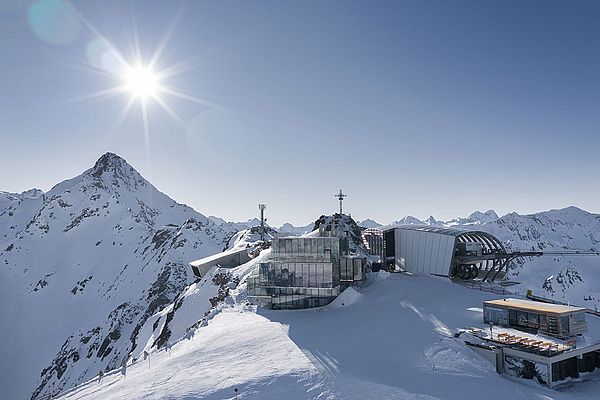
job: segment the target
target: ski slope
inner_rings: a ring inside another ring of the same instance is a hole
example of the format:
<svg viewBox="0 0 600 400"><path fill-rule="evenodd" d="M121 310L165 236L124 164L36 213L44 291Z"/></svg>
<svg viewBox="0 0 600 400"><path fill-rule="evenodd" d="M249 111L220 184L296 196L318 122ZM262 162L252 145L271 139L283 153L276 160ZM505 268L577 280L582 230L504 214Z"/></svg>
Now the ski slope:
<svg viewBox="0 0 600 400"><path fill-rule="evenodd" d="M496 374L494 366L464 346L453 334L460 328L482 325L482 301L498 296L456 285L444 278L380 272L369 276L369 285L357 291L350 289L325 308L290 311L275 311L255 308L239 303L230 304L187 339L180 340L172 348L170 355L164 351L150 353L150 363L140 360L128 367L126 379L117 372L105 377L102 384L93 381L64 395L64 399L233 399L237 387L239 399L480 399L484 393L487 399L596 399L600 386L600 373L586 375L581 382L568 383L554 391L529 381L516 380ZM588 315L591 332L600 330L600 322ZM230 299L241 299L246 286L242 283Z"/></svg>

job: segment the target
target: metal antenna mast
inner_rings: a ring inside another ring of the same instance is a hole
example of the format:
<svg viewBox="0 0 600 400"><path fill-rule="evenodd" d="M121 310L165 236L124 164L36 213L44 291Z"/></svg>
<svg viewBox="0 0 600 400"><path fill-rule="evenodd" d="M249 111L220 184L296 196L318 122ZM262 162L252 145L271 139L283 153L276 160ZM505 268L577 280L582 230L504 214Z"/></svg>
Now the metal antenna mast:
<svg viewBox="0 0 600 400"><path fill-rule="evenodd" d="M264 224L265 221L264 216L264 212L266 208L266 204L259 204L258 206L259 208L261 217L260 234L261 241L265 242L264 241L264 235L265 231Z"/></svg>
<svg viewBox="0 0 600 400"><path fill-rule="evenodd" d="M339 199L340 207L340 216L342 213L342 203L344 198L348 196L345 193L344 195L341 188L339 192L339 193L333 196Z"/></svg>

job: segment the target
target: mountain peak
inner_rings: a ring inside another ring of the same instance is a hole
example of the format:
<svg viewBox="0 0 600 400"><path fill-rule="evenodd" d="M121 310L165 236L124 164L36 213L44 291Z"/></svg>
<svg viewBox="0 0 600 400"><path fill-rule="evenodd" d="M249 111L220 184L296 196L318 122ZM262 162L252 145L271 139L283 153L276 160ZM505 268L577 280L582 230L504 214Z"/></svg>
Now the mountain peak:
<svg viewBox="0 0 600 400"><path fill-rule="evenodd" d="M488 210L484 212L476 211L470 215L467 219L476 222L484 223L491 222L495 221L499 219L499 217L495 211L491 209Z"/></svg>
<svg viewBox="0 0 600 400"><path fill-rule="evenodd" d="M114 153L108 152L100 157L96 162L93 168L89 169L86 174L103 187L109 187L116 188L123 185L130 190L136 192L141 187L151 186L139 173L136 169L131 166L126 160Z"/></svg>
<svg viewBox="0 0 600 400"><path fill-rule="evenodd" d="M104 173L110 170L114 170L121 169L125 166L131 167L125 160L116 154L109 152L107 152L100 157L96 162L91 172L92 176L96 177L100 177Z"/></svg>
<svg viewBox="0 0 600 400"><path fill-rule="evenodd" d="M408 215L407 215L401 219L400 220L393 223L393 224L397 224L406 225L416 224L420 225L424 222L415 217Z"/></svg>
<svg viewBox="0 0 600 400"><path fill-rule="evenodd" d="M375 221L371 219L365 219L365 220L358 222L358 225L364 228L378 228L382 226L382 225Z"/></svg>

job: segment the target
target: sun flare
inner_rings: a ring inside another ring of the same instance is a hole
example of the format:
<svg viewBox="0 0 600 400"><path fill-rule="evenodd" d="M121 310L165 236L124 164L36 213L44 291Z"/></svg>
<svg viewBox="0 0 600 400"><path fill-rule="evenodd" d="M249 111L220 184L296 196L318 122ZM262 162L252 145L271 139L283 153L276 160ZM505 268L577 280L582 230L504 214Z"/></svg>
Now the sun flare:
<svg viewBox="0 0 600 400"><path fill-rule="evenodd" d="M144 100L151 98L155 98L160 90L159 76L148 67L137 65L137 66L128 68L124 76L125 88L132 96Z"/></svg>

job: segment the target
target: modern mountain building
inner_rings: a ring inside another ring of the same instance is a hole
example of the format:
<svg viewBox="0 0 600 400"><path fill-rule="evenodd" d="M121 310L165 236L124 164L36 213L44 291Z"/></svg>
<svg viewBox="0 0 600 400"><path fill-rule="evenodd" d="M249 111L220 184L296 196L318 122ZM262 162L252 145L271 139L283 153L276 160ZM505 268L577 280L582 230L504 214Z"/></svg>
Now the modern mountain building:
<svg viewBox="0 0 600 400"><path fill-rule="evenodd" d="M494 364L498 373L506 374L525 379L532 379L544 385L553 386L569 378L579 378L582 373L592 372L600 367L600 342L590 337L580 337L587 329L585 318L585 308L567 306L527 300L508 298L484 302L483 314L485 323L490 325L489 329L468 329L459 337L466 337L465 344Z"/></svg>
<svg viewBox="0 0 600 400"><path fill-rule="evenodd" d="M587 331L587 323L585 319L586 308L575 307L557 304L551 304L528 300L508 298L499 300L485 301L483 306L484 314L484 322L507 327L514 327L518 329L533 330L553 336L564 338L577 335L581 335Z"/></svg>
<svg viewBox="0 0 600 400"><path fill-rule="evenodd" d="M197 260L189 263L195 276L201 278L213 267L217 266L223 268L233 268L241 265L251 260L251 258L248 251L252 249L244 248L235 248L230 250Z"/></svg>
<svg viewBox="0 0 600 400"><path fill-rule="evenodd" d="M251 302L275 309L290 309L307 308L323 306L334 300L345 287L362 283L365 278L365 259L360 257L348 255L348 239L334 236L328 237L290 237L273 239L269 260L260 264L259 268L247 278L249 298Z"/></svg>
<svg viewBox="0 0 600 400"><path fill-rule="evenodd" d="M454 228L447 228L424 225L396 225L382 228L385 248L385 263L388 270L398 270L444 276L461 279L472 279L493 280L504 277L510 258L501 242L491 234L479 231Z"/></svg>

